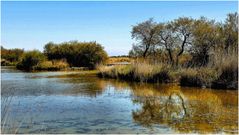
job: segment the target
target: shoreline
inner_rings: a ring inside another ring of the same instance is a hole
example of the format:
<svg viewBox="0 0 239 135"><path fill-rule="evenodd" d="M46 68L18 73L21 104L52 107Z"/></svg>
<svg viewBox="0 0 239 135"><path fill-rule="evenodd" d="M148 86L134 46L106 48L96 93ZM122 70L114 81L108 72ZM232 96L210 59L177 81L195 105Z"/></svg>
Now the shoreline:
<svg viewBox="0 0 239 135"><path fill-rule="evenodd" d="M81 73L79 72L84 72L84 74L91 74L95 75L100 78L111 79L113 79L128 82L134 82L142 84L144 83L149 84L169 84L173 83L183 87L195 87L203 89L206 88L217 90L238 90L238 88L224 88L219 86L224 85L226 85L219 81L210 82L210 85L208 85L202 84L201 80L196 75L196 79L191 76L184 76L183 73L180 73L176 75L169 74L169 72L167 71L160 72L156 74L151 77L141 80L142 78L142 76L135 77L134 73L122 74L118 73L117 75L112 75L107 71L106 73L105 71L103 72L99 69L91 70L87 68L83 67L70 67L66 69L56 70L35 70L29 71L17 69L16 66L1 66L1 68L4 67L8 67L24 72L36 73L41 72L76 72ZM108 66L103 66L106 67L110 67ZM174 71L175 73L178 71ZM233 82L231 83L235 83L237 82Z"/></svg>

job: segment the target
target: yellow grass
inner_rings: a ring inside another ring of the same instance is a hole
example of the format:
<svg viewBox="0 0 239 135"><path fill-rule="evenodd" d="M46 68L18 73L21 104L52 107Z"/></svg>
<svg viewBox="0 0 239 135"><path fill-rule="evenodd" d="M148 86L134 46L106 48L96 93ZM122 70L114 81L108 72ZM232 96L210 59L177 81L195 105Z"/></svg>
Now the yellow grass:
<svg viewBox="0 0 239 135"><path fill-rule="evenodd" d="M107 64L112 64L122 62L131 62L132 60L128 57L111 57L107 60Z"/></svg>

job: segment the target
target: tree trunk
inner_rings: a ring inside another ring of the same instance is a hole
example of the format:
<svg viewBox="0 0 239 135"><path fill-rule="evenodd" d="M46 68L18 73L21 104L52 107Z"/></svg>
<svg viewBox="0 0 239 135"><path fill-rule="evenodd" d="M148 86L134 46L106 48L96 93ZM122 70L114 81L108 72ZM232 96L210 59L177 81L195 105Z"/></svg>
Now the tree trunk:
<svg viewBox="0 0 239 135"><path fill-rule="evenodd" d="M173 65L174 65L174 61L172 55L172 53L170 49L167 49L169 56L170 60L170 64Z"/></svg>
<svg viewBox="0 0 239 135"><path fill-rule="evenodd" d="M146 45L146 48L143 54L143 58L146 58L147 53L149 49L150 45Z"/></svg>
<svg viewBox="0 0 239 135"><path fill-rule="evenodd" d="M184 36L184 39L181 45L181 49L179 53L177 54L176 59L176 65L178 68L179 58L182 54L184 52L184 48L186 43L187 38L188 37Z"/></svg>

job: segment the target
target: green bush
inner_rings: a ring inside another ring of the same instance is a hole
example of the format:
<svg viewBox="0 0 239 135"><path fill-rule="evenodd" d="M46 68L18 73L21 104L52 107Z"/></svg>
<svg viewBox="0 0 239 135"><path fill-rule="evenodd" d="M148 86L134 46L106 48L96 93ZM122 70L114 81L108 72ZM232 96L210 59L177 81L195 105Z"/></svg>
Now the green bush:
<svg viewBox="0 0 239 135"><path fill-rule="evenodd" d="M17 64L17 68L23 70L27 70L27 71L31 70L35 70L34 69L38 64L42 62L46 59L44 55L44 53L43 55L40 51L36 50L32 50L34 51L29 51L25 53L24 54L22 60Z"/></svg>
<svg viewBox="0 0 239 135"><path fill-rule="evenodd" d="M20 59L22 56L24 52L24 51L25 50L16 48L14 49L5 49L5 48L1 46L1 65L4 66L15 66L17 62L18 63L20 60Z"/></svg>
<svg viewBox="0 0 239 135"><path fill-rule="evenodd" d="M45 55L47 56L49 60L56 59L66 59L70 66L75 67L82 67L95 68L97 64L105 63L108 57L106 53L101 45L95 42L82 42L72 41L70 42L66 42L59 44L55 44L51 42L45 45L44 50Z"/></svg>

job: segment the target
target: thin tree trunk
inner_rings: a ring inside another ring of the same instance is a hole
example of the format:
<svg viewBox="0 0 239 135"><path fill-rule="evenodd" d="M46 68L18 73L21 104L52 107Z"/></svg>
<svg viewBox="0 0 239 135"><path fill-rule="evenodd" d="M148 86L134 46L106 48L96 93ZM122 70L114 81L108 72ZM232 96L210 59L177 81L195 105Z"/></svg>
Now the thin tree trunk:
<svg viewBox="0 0 239 135"><path fill-rule="evenodd" d="M172 55L172 53L170 49L167 49L169 56L170 60L170 64L173 65L174 65L174 61Z"/></svg>
<svg viewBox="0 0 239 135"><path fill-rule="evenodd" d="M149 48L147 45L146 48L143 54L143 58L146 58L147 53Z"/></svg>
<svg viewBox="0 0 239 135"><path fill-rule="evenodd" d="M188 37L184 36L184 39L181 45L181 51L177 54L176 59L176 65L178 68L179 58L182 54L184 52L184 48L186 43L187 38Z"/></svg>

